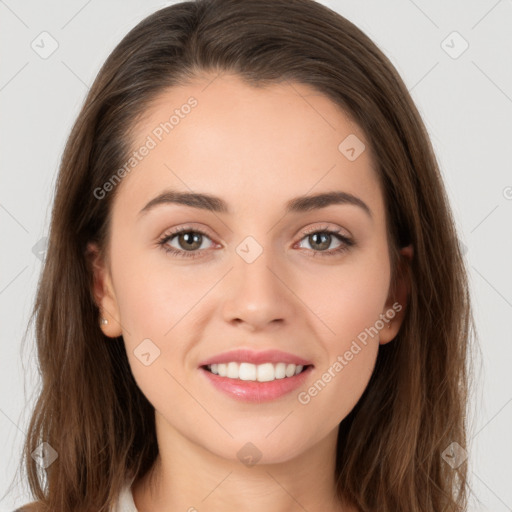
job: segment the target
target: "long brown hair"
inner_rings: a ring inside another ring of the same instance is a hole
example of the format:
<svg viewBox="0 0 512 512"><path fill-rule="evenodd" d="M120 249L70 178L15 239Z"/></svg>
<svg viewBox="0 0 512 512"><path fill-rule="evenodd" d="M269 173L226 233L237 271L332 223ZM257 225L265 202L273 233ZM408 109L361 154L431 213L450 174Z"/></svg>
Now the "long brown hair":
<svg viewBox="0 0 512 512"><path fill-rule="evenodd" d="M150 470L158 454L153 408L137 386L130 369L122 338L106 339L98 324L99 312L92 291L92 273L86 257L86 245L93 240L103 249L107 248L109 217L116 189L99 200L93 192L104 185L130 155L132 130L154 98L166 88L188 83L205 72L233 72L254 86L289 81L310 85L341 107L365 132L376 161L386 207L393 280L399 262L398 249L411 243L415 252L409 268L410 296L401 330L392 342L380 347L375 370L361 399L340 425L337 448L336 479L339 496L352 502L363 512L450 512L466 510L468 490L466 462L454 469L441 456L453 441L466 447L466 412L469 382L468 359L471 335L474 329L466 269L438 165L424 125L408 91L390 61L365 34L345 18L313 0L199 0L175 4L153 13L129 32L108 57L89 92L66 145L59 172L49 234L48 247L33 313L39 367L42 380L41 390L30 421L22 458L37 510L66 512L105 511L114 504L128 477L140 478ZM59 456L44 471L31 455L45 441Z"/></svg>

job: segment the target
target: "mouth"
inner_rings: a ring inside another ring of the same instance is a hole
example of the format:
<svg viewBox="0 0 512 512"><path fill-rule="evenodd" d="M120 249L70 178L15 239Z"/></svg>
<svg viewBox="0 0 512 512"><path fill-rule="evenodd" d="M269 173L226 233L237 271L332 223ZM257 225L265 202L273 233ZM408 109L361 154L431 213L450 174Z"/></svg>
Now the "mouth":
<svg viewBox="0 0 512 512"><path fill-rule="evenodd" d="M293 353L272 349L256 351L245 348L240 348L216 355L200 362L198 368L208 384L226 396L239 401L259 403L282 399L289 399L292 392L305 385L314 367L311 361Z"/></svg>
<svg viewBox="0 0 512 512"><path fill-rule="evenodd" d="M273 363L254 364L247 362L233 362L203 365L201 368L215 375L229 379L244 381L250 381L264 383L284 379L289 379L305 372L314 365L301 365L283 362Z"/></svg>
<svg viewBox="0 0 512 512"><path fill-rule="evenodd" d="M259 404L280 399L290 399L292 392L305 385L309 375L315 367L311 364L305 365L298 365L290 363L265 363L257 365L250 363L232 361L228 363L218 363L199 366L200 371L206 378L207 382L223 394L237 401L248 402Z"/></svg>

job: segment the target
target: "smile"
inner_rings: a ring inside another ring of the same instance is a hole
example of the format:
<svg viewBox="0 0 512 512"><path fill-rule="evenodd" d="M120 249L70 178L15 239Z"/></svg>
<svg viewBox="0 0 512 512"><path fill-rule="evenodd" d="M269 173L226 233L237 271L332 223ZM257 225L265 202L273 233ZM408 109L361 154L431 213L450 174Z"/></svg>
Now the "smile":
<svg viewBox="0 0 512 512"><path fill-rule="evenodd" d="M292 363L267 363L259 364L230 362L228 363L217 363L203 366L199 368L209 384L222 393L237 401L260 403L276 400L288 396L295 390L304 385L306 380L313 369L313 365L296 365Z"/></svg>
<svg viewBox="0 0 512 512"><path fill-rule="evenodd" d="M277 363L266 363L257 365L246 362L237 363L239 362L231 362L207 365L206 369L214 374L231 379L237 379L247 381L269 382L275 380L289 378L299 374L304 370L305 366L281 362Z"/></svg>

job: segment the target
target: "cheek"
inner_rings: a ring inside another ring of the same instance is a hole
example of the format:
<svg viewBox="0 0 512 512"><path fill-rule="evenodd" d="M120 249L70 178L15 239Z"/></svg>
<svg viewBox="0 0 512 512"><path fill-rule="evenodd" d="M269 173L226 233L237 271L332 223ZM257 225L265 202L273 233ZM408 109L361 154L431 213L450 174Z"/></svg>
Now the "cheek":
<svg viewBox="0 0 512 512"><path fill-rule="evenodd" d="M191 311L211 285L208 280L197 279L197 272L183 266L173 266L166 258L165 252L157 248L124 251L119 244L115 266L115 285L117 302L123 326L133 341L153 336L157 339L164 340L169 337L175 325Z"/></svg>
<svg viewBox="0 0 512 512"><path fill-rule="evenodd" d="M329 364L317 369L316 376L305 389L300 390L297 396L298 407L297 416L301 416L311 423L311 428L315 430L320 438L344 420L358 402L367 387L374 368L378 350L378 346L376 343L364 345L356 341L354 344L350 343L342 350L338 351ZM318 424L318 417L323 420Z"/></svg>
<svg viewBox="0 0 512 512"><path fill-rule="evenodd" d="M380 316L383 312L388 293L390 272L388 259L379 258L380 250L367 253L359 259L355 258L331 270L328 277L324 275L314 281L323 285L315 287L303 281L302 295L307 297L307 305L315 314L318 336L323 345L326 356L316 369L316 378L310 387L302 390L298 397L299 404L306 409L311 416L322 415L331 426L337 424L350 412L366 389L374 368L379 348L379 334L383 324L380 320Z"/></svg>
<svg viewBox="0 0 512 512"><path fill-rule="evenodd" d="M370 252L360 257L356 255L337 266L322 269L313 276L307 278L299 277L298 282L297 294L304 300L316 321L319 335L331 349L342 350L346 344L363 332L373 326L383 312L388 293L390 273L388 259L382 259L377 256L376 250L374 254Z"/></svg>
<svg viewBox="0 0 512 512"><path fill-rule="evenodd" d="M202 311L203 303L199 303L218 278L207 274L204 279L197 279L197 272L183 266L172 266L166 259L165 252L158 256L133 250L125 251L119 246L114 274L116 295L125 346L134 378L139 386L155 405L160 400L165 403L169 396L180 396L183 391L171 375L182 381L189 345L193 343L197 326L197 312Z"/></svg>
<svg viewBox="0 0 512 512"><path fill-rule="evenodd" d="M191 330L190 319L194 304L202 294L194 289L195 281L191 280L191 286L185 286L183 279L150 265L141 264L137 257L126 258L122 264L124 275L118 272L116 290L125 346L133 376L138 386L147 398L157 410L165 410L169 402L169 397L173 397L173 402L186 402L187 397L178 382L183 382L183 367Z"/></svg>

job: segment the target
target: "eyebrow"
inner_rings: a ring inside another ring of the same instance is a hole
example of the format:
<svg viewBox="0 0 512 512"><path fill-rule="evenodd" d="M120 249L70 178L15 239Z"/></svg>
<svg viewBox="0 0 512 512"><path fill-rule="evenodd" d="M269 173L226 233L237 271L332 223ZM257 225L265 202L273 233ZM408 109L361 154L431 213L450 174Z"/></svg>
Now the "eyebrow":
<svg viewBox="0 0 512 512"><path fill-rule="evenodd" d="M148 202L139 212L139 216L145 214L159 205L168 204L180 204L195 208L208 210L213 212L231 214L228 204L222 199L216 196L204 193L198 193L184 192L173 190L166 190ZM371 210L365 202L356 196L346 192L338 191L301 196L289 200L285 205L285 213L299 213L327 207L331 205L344 205L344 204L357 206L364 210L372 219L372 214Z"/></svg>

